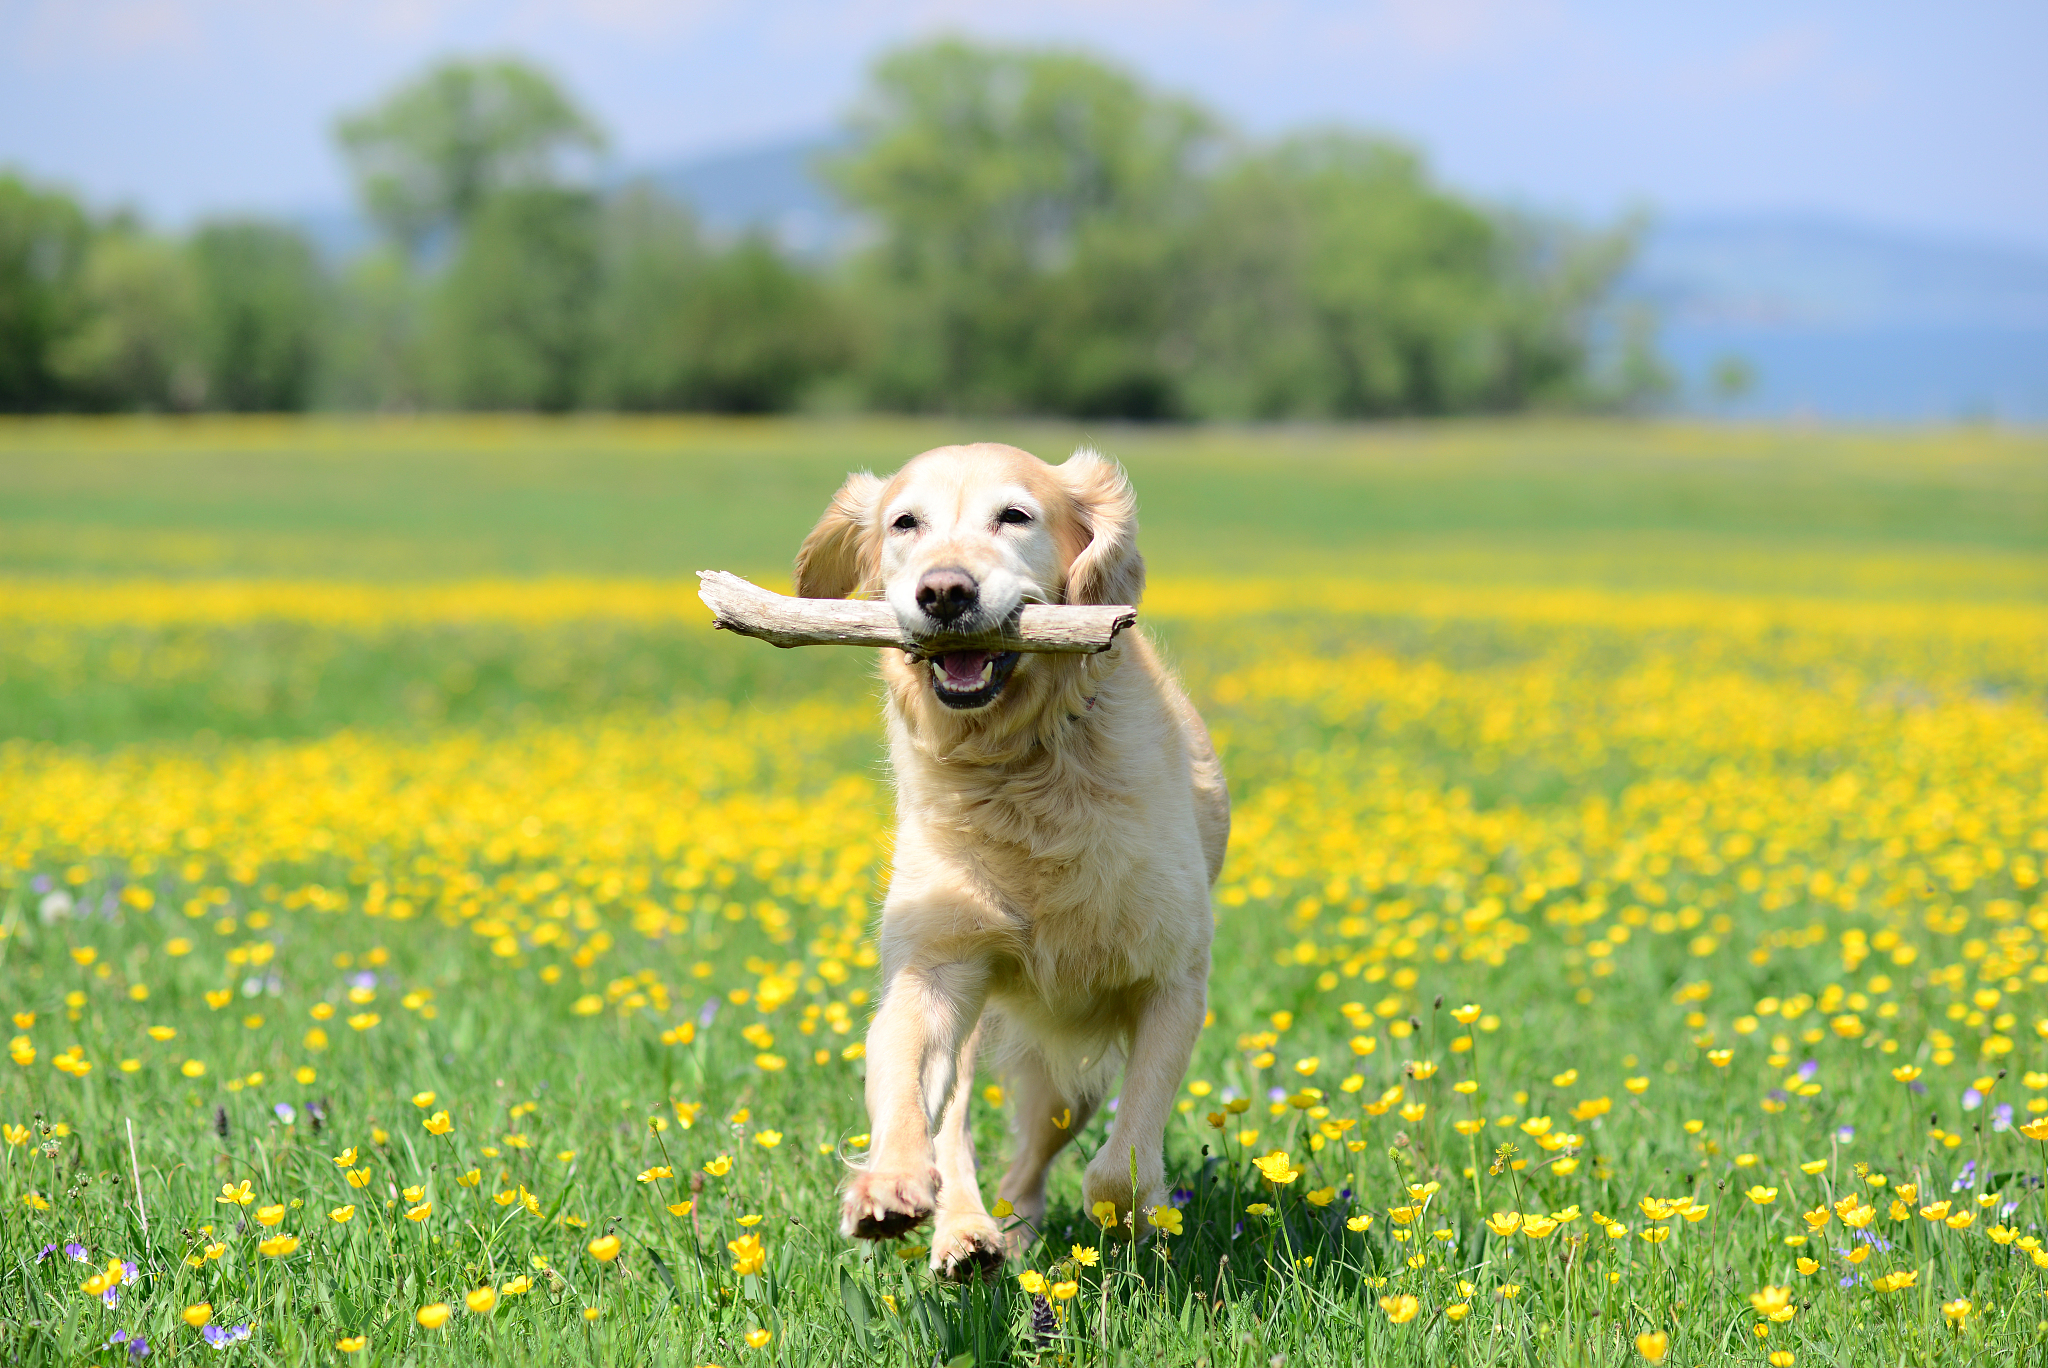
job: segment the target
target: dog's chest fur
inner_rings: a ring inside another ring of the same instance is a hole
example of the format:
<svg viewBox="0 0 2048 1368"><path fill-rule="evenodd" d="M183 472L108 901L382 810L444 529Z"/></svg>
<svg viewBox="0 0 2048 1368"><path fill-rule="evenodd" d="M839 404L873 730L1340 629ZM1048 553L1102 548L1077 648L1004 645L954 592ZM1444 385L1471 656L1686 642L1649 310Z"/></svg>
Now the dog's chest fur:
<svg viewBox="0 0 2048 1368"><path fill-rule="evenodd" d="M900 717L892 717L891 738L899 792L899 869L912 862L920 879L941 881L962 895L965 922L947 928L964 952L987 958L994 968L996 996L1021 996L1086 1016L1088 1002L1103 992L1167 978L1183 971L1209 932L1200 848L1191 805L1172 796L1188 794L1186 745L1150 670L1131 660L1100 688L1096 706L1070 721L1056 742L999 764L954 765L923 750Z"/></svg>

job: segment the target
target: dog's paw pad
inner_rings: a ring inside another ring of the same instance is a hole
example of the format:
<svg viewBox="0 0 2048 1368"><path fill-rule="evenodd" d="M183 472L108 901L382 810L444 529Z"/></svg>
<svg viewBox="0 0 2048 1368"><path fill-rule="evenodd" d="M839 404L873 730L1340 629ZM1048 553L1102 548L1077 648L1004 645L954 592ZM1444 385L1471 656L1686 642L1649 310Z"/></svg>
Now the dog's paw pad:
<svg viewBox="0 0 2048 1368"><path fill-rule="evenodd" d="M934 1207L937 1185L935 1175L864 1173L856 1175L842 1201L841 1233L846 1237L867 1240L891 1239L904 1235L930 1218Z"/></svg>

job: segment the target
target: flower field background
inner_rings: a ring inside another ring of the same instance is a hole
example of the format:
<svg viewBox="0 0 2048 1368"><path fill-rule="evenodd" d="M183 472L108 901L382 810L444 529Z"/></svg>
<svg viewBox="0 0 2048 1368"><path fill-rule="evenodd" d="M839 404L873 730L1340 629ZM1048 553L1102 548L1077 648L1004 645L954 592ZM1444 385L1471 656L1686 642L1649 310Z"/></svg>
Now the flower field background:
<svg viewBox="0 0 2048 1368"><path fill-rule="evenodd" d="M0 1008L13 1016L0 1090L0 1353L8 1361L792 1363L1743 1363L2037 1362L2048 1340L2048 440L1979 430L1899 436L1615 426L1095 433L1133 468L1154 578L1143 609L1209 718L1233 784L1236 830L1218 893L1212 1008L1168 1147L1175 1196L1141 1245L1079 1208L1079 1161L1062 1165L1042 1239L994 1285L934 1284L917 1239L871 1248L838 1239L834 1187L865 1142L860 1044L875 990L872 921L888 872L889 793L864 652L781 652L709 633L688 572L728 567L773 581L845 469L887 466L957 433L914 423L493 422L24 424L0 428ZM974 1116L985 1172L1001 1163L1010 1104L982 1077ZM1056 458L1076 433L1024 427L998 434Z"/></svg>

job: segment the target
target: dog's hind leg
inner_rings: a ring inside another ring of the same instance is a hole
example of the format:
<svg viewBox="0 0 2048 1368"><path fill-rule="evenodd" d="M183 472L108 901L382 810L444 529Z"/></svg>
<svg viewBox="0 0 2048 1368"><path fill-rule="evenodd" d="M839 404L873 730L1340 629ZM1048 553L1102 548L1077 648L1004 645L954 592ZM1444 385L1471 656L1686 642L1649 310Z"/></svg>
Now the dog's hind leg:
<svg viewBox="0 0 2048 1368"><path fill-rule="evenodd" d="M1054 1158L1088 1122L1097 1100L1068 1098L1057 1086L1041 1055L1029 1048L1019 1050L1007 1063L1005 1073L1015 1118L1013 1126L1017 1144L1009 1168L998 1187L999 1196L1013 1205L1016 1220L1005 1236L1010 1254L1021 1254L1039 1234L1045 1212L1047 1175Z"/></svg>
<svg viewBox="0 0 2048 1368"><path fill-rule="evenodd" d="M953 1072L952 1083L933 1143L941 1181L931 1246L930 1267L938 1276L959 1280L996 1275L1005 1257L999 1228L984 1206L978 1184L970 1118L974 1060L985 1026L977 1025L962 1047Z"/></svg>

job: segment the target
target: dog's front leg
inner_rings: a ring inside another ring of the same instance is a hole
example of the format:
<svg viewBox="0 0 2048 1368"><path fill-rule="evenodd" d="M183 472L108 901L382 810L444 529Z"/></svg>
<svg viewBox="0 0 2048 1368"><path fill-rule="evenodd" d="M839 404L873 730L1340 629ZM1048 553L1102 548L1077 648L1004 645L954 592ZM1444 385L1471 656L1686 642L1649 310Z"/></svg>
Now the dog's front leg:
<svg viewBox="0 0 2048 1368"><path fill-rule="evenodd" d="M871 1136L869 1161L851 1180L842 1201L841 1234L852 1238L881 1239L899 1236L926 1220L935 1208L941 1183L930 1134L932 1118L952 1097L958 1064L986 997L986 972L978 966L960 963L925 965L911 963L890 974L866 1042L867 1077L866 1094Z"/></svg>
<svg viewBox="0 0 2048 1368"><path fill-rule="evenodd" d="M1098 1202L1113 1201L1120 1222L1135 1208L1142 1213L1165 1201L1163 1137L1174 1099L1206 1015L1207 955L1198 968L1181 981L1160 985L1141 1010L1133 1035L1115 1115L1104 1144L1085 1171L1083 1184L1084 1202L1091 1214ZM1142 1217L1136 1228L1144 1231Z"/></svg>

